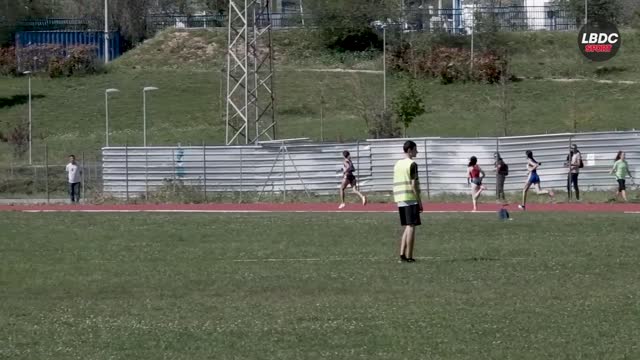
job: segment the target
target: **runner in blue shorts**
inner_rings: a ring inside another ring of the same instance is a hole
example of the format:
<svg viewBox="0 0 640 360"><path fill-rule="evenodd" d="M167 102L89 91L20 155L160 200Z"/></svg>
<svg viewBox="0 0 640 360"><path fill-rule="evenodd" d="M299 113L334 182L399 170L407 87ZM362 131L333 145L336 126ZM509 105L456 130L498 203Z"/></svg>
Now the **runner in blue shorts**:
<svg viewBox="0 0 640 360"><path fill-rule="evenodd" d="M541 162L537 162L534 158L531 150L526 151L527 163L527 168L528 174L527 181L523 190L522 198L522 202L519 206L520 209L525 210L526 208L526 204L527 194L529 189L533 184L535 190L538 195L547 194L552 198L554 197L553 191L542 190L540 185L541 181L539 176L537 170L542 164Z"/></svg>

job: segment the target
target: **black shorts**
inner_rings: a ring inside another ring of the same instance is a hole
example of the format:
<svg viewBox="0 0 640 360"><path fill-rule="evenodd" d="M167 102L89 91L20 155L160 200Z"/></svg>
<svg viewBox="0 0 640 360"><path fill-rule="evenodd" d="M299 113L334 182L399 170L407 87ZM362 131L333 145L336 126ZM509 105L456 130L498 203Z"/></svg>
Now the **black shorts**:
<svg viewBox="0 0 640 360"><path fill-rule="evenodd" d="M408 226L410 225L417 226L421 225L419 205L415 204L415 205L404 206L399 208L400 221L402 226Z"/></svg>
<svg viewBox="0 0 640 360"><path fill-rule="evenodd" d="M350 174L346 176L347 183L353 186L356 182L356 177L352 174Z"/></svg>
<svg viewBox="0 0 640 360"><path fill-rule="evenodd" d="M624 191L626 191L626 184L625 179L617 179L618 185L618 190L619 192Z"/></svg>

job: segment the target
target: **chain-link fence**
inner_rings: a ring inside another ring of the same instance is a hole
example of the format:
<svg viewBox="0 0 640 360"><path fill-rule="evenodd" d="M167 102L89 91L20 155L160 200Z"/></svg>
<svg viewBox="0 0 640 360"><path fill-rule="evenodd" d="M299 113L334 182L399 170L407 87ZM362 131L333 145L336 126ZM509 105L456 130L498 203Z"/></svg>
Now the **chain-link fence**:
<svg viewBox="0 0 640 360"><path fill-rule="evenodd" d="M9 160L0 163L0 199L27 199L40 202L56 202L69 199L69 192L68 175L65 169L69 161L67 157L60 157L61 150L52 152L46 144L33 149L33 156L31 164L29 164L27 151ZM76 162L81 170L81 182L80 191L81 201L94 199L100 196L102 192L102 165L100 153L93 151L81 151L73 154L76 158ZM51 154L56 154L54 158Z"/></svg>
<svg viewBox="0 0 640 360"><path fill-rule="evenodd" d="M557 31L575 30L578 26L577 18L569 9L557 5L535 6L474 6L470 4L456 8L439 8L430 6L419 9L404 9L397 12L388 14L387 19L380 18L371 25L382 24L400 26L404 31L433 32L446 32L454 34L468 34L473 30L474 22L490 23L497 31L534 31L538 30ZM184 28L222 28L226 26L227 20L227 14L196 15L164 14L146 16L147 31L151 34L169 27ZM290 13L271 13L270 20L272 28L312 27L322 19L311 13L301 14L297 12Z"/></svg>

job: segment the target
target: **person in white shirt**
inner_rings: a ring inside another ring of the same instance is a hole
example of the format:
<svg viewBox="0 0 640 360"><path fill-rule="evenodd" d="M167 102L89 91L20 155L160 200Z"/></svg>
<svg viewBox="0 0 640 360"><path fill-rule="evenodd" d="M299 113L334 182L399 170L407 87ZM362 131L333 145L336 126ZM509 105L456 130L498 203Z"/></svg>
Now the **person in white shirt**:
<svg viewBox="0 0 640 360"><path fill-rule="evenodd" d="M67 164L65 170L68 174L69 192L72 203L79 202L80 194L80 187L82 170L76 163L74 155L69 155L69 164Z"/></svg>

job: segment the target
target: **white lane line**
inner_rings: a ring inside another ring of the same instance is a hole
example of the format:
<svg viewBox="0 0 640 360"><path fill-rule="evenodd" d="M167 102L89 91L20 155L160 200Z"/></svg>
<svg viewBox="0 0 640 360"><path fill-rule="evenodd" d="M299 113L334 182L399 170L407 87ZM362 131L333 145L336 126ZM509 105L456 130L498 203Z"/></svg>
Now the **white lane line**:
<svg viewBox="0 0 640 360"><path fill-rule="evenodd" d="M79 210L67 209L54 210L48 209L44 209L40 210L22 210L22 212L29 213L56 213L60 212L85 213L140 213L144 212L159 213L262 213L267 213L272 211L250 210L176 210L139 209L130 210L118 209L105 209L101 210L95 209L77 209Z"/></svg>
<svg viewBox="0 0 640 360"><path fill-rule="evenodd" d="M21 212L28 213L56 213L60 212L79 213L150 213L357 213L361 214L370 213L397 213L397 211L383 210L206 210L204 209L200 210L196 209L192 210L170 209L136 209L132 210L118 209L61 209L57 210L49 209L42 209L38 210L21 210ZM493 213L496 211L475 211L438 211L435 210L431 211L425 211L422 213L484 213Z"/></svg>
<svg viewBox="0 0 640 360"><path fill-rule="evenodd" d="M275 258L253 259L239 259L231 260L231 262L245 263L252 262L325 262L348 261L397 261L397 258L381 257L356 258L352 257L346 258L341 258ZM481 262L504 261L520 261L555 260L588 260L584 257L547 258L543 257L508 257L504 258L498 257L495 258L491 257L486 258L482 257L455 258L453 257L430 257L413 257L417 260L444 261L468 261Z"/></svg>

